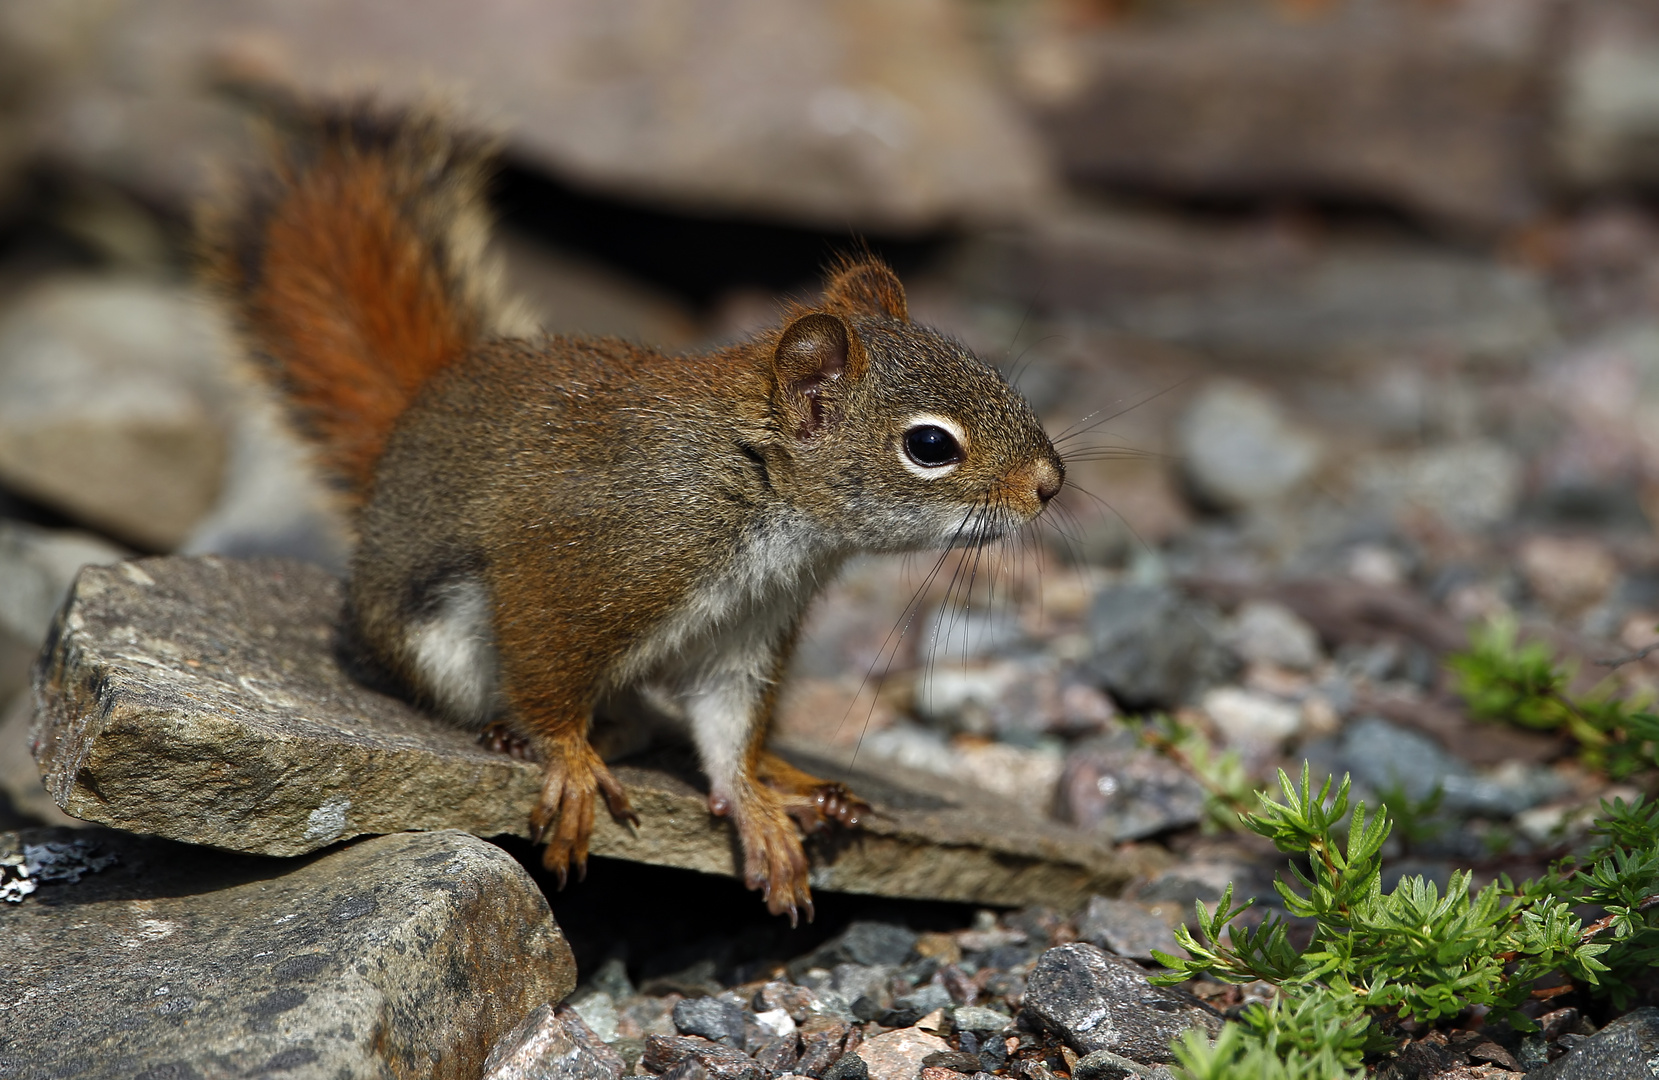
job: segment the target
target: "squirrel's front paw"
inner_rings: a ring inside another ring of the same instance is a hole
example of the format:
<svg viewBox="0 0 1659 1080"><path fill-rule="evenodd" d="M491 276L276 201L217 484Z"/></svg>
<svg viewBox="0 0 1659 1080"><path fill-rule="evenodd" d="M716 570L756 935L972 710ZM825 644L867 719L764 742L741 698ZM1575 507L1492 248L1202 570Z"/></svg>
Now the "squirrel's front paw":
<svg viewBox="0 0 1659 1080"><path fill-rule="evenodd" d="M547 761L545 778L540 800L530 816L532 842L546 844L542 859L544 867L555 874L561 889L566 885L570 866L576 865L578 881L584 878L590 838L594 821L595 795L602 795L613 818L638 826L638 819L622 787L584 739L581 745L544 753Z"/></svg>
<svg viewBox="0 0 1659 1080"><path fill-rule="evenodd" d="M760 890L771 914L788 914L792 926L797 925L799 912L804 910L810 922L814 913L808 876L809 866L800 837L781 799L769 789L756 788L743 798L734 815L744 856L744 877L747 888Z"/></svg>

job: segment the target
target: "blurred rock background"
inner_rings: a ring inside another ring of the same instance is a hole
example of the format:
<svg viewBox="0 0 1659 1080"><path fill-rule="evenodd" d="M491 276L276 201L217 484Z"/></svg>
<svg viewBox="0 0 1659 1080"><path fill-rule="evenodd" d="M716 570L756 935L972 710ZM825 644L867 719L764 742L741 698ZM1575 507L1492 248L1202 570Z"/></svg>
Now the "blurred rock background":
<svg viewBox="0 0 1659 1080"><path fill-rule="evenodd" d="M1195 839L1203 792L1124 718L1169 709L1259 770L1307 755L1351 769L1374 789L1431 773L1453 786L1471 768L1486 770L1446 802L1476 836L1543 837L1602 787L1546 735L1476 729L1447 692L1438 662L1472 620L1512 612L1579 656L1609 656L1653 641L1659 604L1659 12L1637 0L569 0L529 5L494 0L63 0L0 6L0 700L16 700L57 601L80 565L145 552L281 553L344 568L346 528L259 388L245 377L223 315L189 275L192 209L252 153L257 138L232 87L254 78L317 93L370 92L392 101L440 101L504 137L499 249L514 285L550 331L622 335L675 350L722 342L767 322L837 251L868 242L906 277L916 318L954 333L1016 379L1058 435L1070 471L1061 506L1021 542L984 554L862 563L820 603L791 681L780 736L933 769L1124 842L1159 837L1209 870L1145 895L1180 899L1239 872L1240 852ZM49 818L21 763L25 708L0 729L9 813ZM1640 661L1617 669L1625 690L1650 689L1659 670Z"/></svg>

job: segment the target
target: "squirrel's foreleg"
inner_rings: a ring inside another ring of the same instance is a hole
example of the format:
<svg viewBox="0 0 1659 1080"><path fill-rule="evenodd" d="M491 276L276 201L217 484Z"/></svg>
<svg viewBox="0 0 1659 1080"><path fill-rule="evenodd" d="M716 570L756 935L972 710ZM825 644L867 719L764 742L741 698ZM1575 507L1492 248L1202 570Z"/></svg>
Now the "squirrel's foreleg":
<svg viewBox="0 0 1659 1080"><path fill-rule="evenodd" d="M732 817L743 851L745 884L761 891L770 912L789 915L793 924L803 908L810 921L813 912L807 859L801 835L816 832L832 821L853 827L870 808L840 786L806 774L765 749L776 707L780 679L787 666L795 635L790 634L766 664L770 678L757 679L751 666L740 663L705 673L699 685L684 697L685 707L710 786L710 809L716 815Z"/></svg>
<svg viewBox="0 0 1659 1080"><path fill-rule="evenodd" d="M582 730L576 739L554 738L540 744L546 774L540 799L531 816L532 841L545 844L542 863L557 876L561 889L566 884L570 866L575 865L578 881L585 877L588 848L595 817L595 796L602 796L614 819L639 825L625 791L594 750Z"/></svg>

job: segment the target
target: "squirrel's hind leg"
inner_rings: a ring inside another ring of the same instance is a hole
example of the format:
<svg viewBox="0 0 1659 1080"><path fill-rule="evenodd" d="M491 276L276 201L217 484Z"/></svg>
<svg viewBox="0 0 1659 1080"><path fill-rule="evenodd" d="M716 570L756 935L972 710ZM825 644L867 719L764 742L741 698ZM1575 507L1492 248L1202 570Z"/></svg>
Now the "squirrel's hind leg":
<svg viewBox="0 0 1659 1080"><path fill-rule="evenodd" d="M566 884L570 866L575 865L578 881L585 877L588 848L594 823L596 796L602 796L613 819L637 826L638 821L625 792L583 735L578 741L559 740L543 746L545 777L540 799L531 816L532 841L545 844L542 864L556 875L561 889Z"/></svg>
<svg viewBox="0 0 1659 1080"><path fill-rule="evenodd" d="M479 734L478 739L480 744L495 752L505 754L518 760L529 761L539 761L535 754L534 743L530 738L515 730L504 720L490 721Z"/></svg>
<svg viewBox="0 0 1659 1080"><path fill-rule="evenodd" d="M638 826L638 819L621 784L617 781L589 741L596 677L574 669L575 650L559 650L556 641L541 649L504 647L503 689L510 728L528 738L545 770L540 799L530 816L531 839L545 845L542 865L555 874L562 889L573 865L580 881L585 870L597 799L602 797L613 819ZM549 653L570 658L557 671L545 660Z"/></svg>

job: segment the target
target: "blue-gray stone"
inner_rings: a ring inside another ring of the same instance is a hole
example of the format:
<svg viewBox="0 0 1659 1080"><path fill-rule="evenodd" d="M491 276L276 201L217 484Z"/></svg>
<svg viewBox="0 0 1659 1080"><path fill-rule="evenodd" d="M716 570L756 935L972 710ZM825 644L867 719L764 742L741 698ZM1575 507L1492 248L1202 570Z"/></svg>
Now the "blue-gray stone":
<svg viewBox="0 0 1659 1080"><path fill-rule="evenodd" d="M1221 1015L1194 997L1174 988L1151 985L1144 971L1134 962L1111 956L1095 946L1079 942L1052 948L1043 954L1026 982L1023 1011L1032 1019L1057 1034L1082 1055L1104 1049L1142 1063L1173 1061L1170 1044L1186 1030L1196 1027L1215 1037L1223 1023Z"/></svg>
<svg viewBox="0 0 1659 1080"><path fill-rule="evenodd" d="M1236 657L1221 643L1221 618L1212 605L1187 597L1166 585L1121 585L1103 589L1096 597L1088 619L1093 649L1085 668L1119 703L1131 709L1169 708L1191 701L1209 687L1224 680L1237 666Z"/></svg>
<svg viewBox="0 0 1659 1080"><path fill-rule="evenodd" d="M695 1035L738 1049L744 1047L744 1010L737 1004L718 996L681 1000L673 1006L672 1017L674 1025L682 1035Z"/></svg>
<svg viewBox="0 0 1659 1080"><path fill-rule="evenodd" d="M1451 814L1505 818L1567 793L1570 783L1554 771L1539 765L1513 765L1479 773L1426 736L1397 726L1377 717L1364 717L1347 726L1338 748L1339 761L1357 782L1374 792L1401 791L1414 802L1426 799L1438 788L1443 792L1442 809Z"/></svg>

